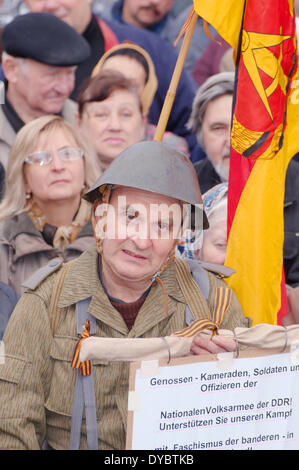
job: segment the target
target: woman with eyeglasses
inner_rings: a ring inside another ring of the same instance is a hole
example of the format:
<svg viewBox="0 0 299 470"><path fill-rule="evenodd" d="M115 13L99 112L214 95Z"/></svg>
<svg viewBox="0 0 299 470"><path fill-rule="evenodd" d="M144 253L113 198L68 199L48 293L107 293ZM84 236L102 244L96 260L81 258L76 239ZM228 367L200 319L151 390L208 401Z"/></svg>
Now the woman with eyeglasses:
<svg viewBox="0 0 299 470"><path fill-rule="evenodd" d="M23 283L31 274L54 258L61 257L65 262L76 257L91 246L94 242L91 220L91 205L80 197L94 182L101 173L96 156L88 148L78 131L60 117L52 115L39 118L25 125L19 132L11 149L5 184L6 189L0 207L0 280L14 288L16 292L22 294L24 290Z"/></svg>

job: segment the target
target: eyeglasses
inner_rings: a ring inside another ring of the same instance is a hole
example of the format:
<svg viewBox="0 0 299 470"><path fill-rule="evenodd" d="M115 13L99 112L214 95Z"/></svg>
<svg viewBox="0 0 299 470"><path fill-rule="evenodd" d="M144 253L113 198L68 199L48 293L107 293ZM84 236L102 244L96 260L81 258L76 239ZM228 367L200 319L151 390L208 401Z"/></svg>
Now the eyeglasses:
<svg viewBox="0 0 299 470"><path fill-rule="evenodd" d="M48 151L39 151L30 155L25 158L24 162L34 165L44 166L50 164L53 158L52 152ZM79 148L67 147L56 151L61 160L68 162L78 160L84 156L83 150Z"/></svg>

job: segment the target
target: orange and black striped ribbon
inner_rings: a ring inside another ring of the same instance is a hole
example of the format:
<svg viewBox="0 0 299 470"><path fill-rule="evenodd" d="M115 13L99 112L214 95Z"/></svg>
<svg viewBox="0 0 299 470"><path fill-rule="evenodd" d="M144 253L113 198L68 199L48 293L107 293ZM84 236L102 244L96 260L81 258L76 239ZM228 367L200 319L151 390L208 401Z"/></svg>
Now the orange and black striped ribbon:
<svg viewBox="0 0 299 470"><path fill-rule="evenodd" d="M211 330L211 336L218 334L218 331L222 323L224 316L230 305L232 297L232 290L228 288L224 287L217 287L215 293L215 298L213 311L212 315L212 319L207 319L195 320L187 327L178 332L175 333L175 336L182 337L188 337L195 336L205 329Z"/></svg>
<svg viewBox="0 0 299 470"><path fill-rule="evenodd" d="M91 361L89 360L82 362L80 361L79 357L81 345L83 340L89 337L90 337L90 321L86 320L82 334L80 335L80 339L76 345L74 349L74 351L71 366L75 369L79 369L80 374L84 376L90 375L91 373Z"/></svg>

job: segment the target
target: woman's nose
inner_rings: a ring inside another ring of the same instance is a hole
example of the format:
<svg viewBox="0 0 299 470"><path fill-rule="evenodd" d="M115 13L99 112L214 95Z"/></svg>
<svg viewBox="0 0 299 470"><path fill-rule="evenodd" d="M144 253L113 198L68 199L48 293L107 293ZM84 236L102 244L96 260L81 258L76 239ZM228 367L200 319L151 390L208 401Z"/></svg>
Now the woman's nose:
<svg viewBox="0 0 299 470"><path fill-rule="evenodd" d="M54 152L52 152L52 160L50 164L52 169L53 169L57 171L62 170L65 168L65 163L60 157L56 151Z"/></svg>
<svg viewBox="0 0 299 470"><path fill-rule="evenodd" d="M115 113L111 112L108 118L108 128L114 130L119 130L121 126L119 116Z"/></svg>

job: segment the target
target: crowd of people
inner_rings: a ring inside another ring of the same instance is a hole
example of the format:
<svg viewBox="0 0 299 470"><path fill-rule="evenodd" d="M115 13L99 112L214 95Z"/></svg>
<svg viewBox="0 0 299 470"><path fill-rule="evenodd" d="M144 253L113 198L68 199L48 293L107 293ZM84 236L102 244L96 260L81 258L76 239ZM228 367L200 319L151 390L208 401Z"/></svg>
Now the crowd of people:
<svg viewBox="0 0 299 470"><path fill-rule="evenodd" d="M84 374L86 364L79 361L78 371L72 366L75 351L82 334L116 338L144 338L165 337L183 329L197 319L207 319L216 328L233 329L240 326L250 328L251 319L245 316L236 294L230 290L224 280L234 272L225 263L227 239L227 203L231 124L235 75L230 49L224 46L217 55L220 39L211 27L209 36L204 30L202 18L198 19L162 142L156 141L155 134L181 43L173 45L193 3L170 0L119 0L107 3L101 18L93 13L91 0L25 0L29 12L18 15L3 28L1 74L5 89L5 99L0 110L0 337L5 347L5 361L0 364L0 449L125 449L126 433L129 365L119 362L94 361L91 374ZM290 305L284 324L298 323L299 256L298 163L295 155L289 166L286 179L284 265ZM232 339L214 335L210 338L199 334L193 338L189 355L235 351L236 345ZM74 418L74 410L84 408L85 392L80 392L81 381L86 379L94 404L86 415ZM227 303L217 304L219 290L229 292ZM216 310L221 313L221 325L213 315Z"/></svg>

